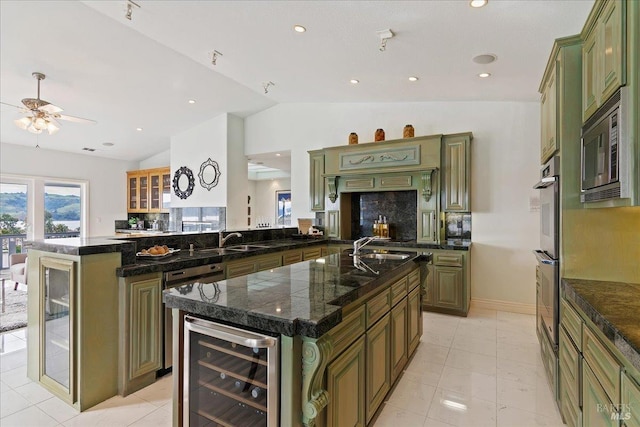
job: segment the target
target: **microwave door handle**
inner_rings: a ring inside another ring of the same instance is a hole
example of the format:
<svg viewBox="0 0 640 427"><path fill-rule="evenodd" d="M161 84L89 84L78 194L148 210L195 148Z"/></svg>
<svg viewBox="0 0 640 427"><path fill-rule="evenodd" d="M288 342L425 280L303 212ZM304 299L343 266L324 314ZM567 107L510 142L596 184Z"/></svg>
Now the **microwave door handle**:
<svg viewBox="0 0 640 427"><path fill-rule="evenodd" d="M543 252L538 250L533 251L538 261L543 264L555 266L558 265L558 261L551 258Z"/></svg>

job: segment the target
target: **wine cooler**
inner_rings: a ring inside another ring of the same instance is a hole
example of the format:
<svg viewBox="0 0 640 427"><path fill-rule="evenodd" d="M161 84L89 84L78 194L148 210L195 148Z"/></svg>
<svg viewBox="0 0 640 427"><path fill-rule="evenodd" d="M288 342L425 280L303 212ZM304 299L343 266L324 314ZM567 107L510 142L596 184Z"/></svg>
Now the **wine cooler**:
<svg viewBox="0 0 640 427"><path fill-rule="evenodd" d="M184 406L184 426L215 426L234 427L265 426L274 427L278 425L279 407L279 357L278 338L232 327L187 315L185 321Z"/></svg>

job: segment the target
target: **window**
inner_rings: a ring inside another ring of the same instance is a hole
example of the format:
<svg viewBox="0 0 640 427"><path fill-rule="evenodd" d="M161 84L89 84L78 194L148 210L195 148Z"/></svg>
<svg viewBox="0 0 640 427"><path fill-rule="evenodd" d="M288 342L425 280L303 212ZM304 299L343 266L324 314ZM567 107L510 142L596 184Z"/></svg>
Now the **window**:
<svg viewBox="0 0 640 427"><path fill-rule="evenodd" d="M53 238L76 237L80 235L82 214L81 204L82 206L81 186L77 184L49 183L45 183L44 188L44 211L43 215L44 223L44 230L46 238Z"/></svg>

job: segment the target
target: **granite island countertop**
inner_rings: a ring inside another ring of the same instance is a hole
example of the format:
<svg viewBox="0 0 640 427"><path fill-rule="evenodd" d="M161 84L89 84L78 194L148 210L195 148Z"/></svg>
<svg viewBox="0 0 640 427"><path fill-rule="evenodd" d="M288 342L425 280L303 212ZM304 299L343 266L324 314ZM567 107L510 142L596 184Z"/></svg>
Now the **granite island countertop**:
<svg viewBox="0 0 640 427"><path fill-rule="evenodd" d="M215 320L222 320L237 326L290 336L299 335L318 338L342 321L342 308L384 285L398 274L411 271L417 262L427 262L431 260L431 254L424 255L416 252L406 252L410 256L404 260L390 260L360 259L360 269L354 267L354 258L345 253L329 255L325 257L212 283L201 283L163 290L163 299L167 307L177 308L186 312Z"/></svg>
<svg viewBox="0 0 640 427"><path fill-rule="evenodd" d="M640 370L640 283L629 283L562 278L561 284L565 297L579 307L595 325L636 369Z"/></svg>

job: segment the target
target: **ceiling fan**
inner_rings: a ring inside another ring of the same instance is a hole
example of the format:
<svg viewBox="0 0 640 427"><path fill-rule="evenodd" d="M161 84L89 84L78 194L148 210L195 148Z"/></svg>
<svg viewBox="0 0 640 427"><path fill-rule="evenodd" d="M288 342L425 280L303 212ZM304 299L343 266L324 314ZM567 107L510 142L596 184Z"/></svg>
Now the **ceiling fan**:
<svg viewBox="0 0 640 427"><path fill-rule="evenodd" d="M57 120L63 120L81 123L97 123L93 120L66 115L59 114L64 110L40 98L40 81L46 78L45 74L38 72L33 72L32 76L38 80L37 87L37 98L25 98L21 101L24 106L18 106L2 102L0 102L2 104L14 107L18 109L23 113L28 114L24 117L14 121L17 126L28 131L37 134L41 134L45 129L50 135L57 132L61 126Z"/></svg>

